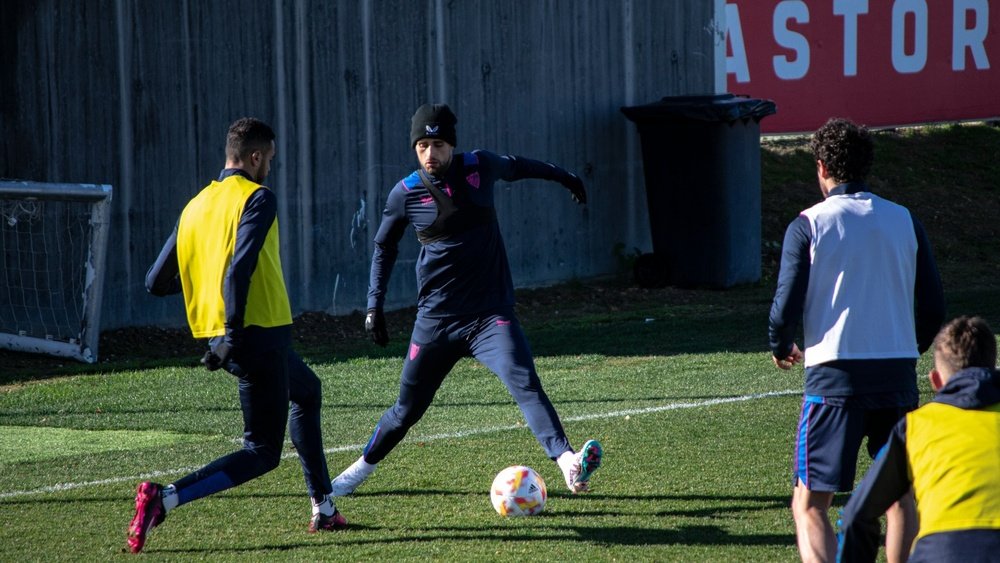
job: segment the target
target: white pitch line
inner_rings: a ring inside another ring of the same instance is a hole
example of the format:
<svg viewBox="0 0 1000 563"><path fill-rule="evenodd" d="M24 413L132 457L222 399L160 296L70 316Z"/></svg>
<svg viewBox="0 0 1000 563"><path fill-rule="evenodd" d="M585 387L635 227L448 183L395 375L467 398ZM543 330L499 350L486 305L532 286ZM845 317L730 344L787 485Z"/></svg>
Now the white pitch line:
<svg viewBox="0 0 1000 563"><path fill-rule="evenodd" d="M562 422L570 422L646 414L682 409L695 408L776 397L802 394L802 390L784 390L732 397L712 399L702 401L675 403L658 406L623 410L561 418ZM169 470L153 471L136 476L120 477L73 483L63 483L29 490L0 492L0 500L32 495L60 492L88 487L147 480L168 475L185 474L201 468L199 466ZM424 442L465 437L521 429L526 429L525 425L508 425L473 429L462 431L429 435L405 440L407 442ZM336 453L363 449L366 444L355 444L324 449L325 453ZM282 455L282 459L298 458L298 453L287 453Z"/></svg>

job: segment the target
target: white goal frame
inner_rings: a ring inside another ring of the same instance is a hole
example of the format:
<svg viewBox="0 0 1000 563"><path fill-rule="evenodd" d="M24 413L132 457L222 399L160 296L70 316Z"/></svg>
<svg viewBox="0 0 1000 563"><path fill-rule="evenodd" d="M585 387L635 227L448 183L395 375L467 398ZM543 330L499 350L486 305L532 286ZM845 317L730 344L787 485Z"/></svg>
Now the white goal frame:
<svg viewBox="0 0 1000 563"><path fill-rule="evenodd" d="M111 210L112 189L111 185L48 183L0 179L0 211L4 211L0 217L0 229L15 230L20 218L46 222L41 227L47 232L55 228L49 223L58 221L60 205L64 209L82 202L90 206L84 236L89 239L78 243L87 246L79 249L84 257L81 263L63 265L72 279L72 287L82 289L82 295L73 296L72 304L81 310L72 313L80 319L79 326L69 326L75 320L56 327L62 334L33 334L40 312L31 310L26 305L21 313L27 320L12 327L7 325L0 312L0 348L70 358L89 363L97 362L100 330L100 319ZM12 251L5 245L0 250L0 283L7 284L6 292L11 298L18 290L9 280L14 276L27 277L20 270L22 258L19 249ZM22 210L21 216L8 210L16 208ZM84 208L78 215L85 216L87 212ZM0 307L8 307L3 302Z"/></svg>

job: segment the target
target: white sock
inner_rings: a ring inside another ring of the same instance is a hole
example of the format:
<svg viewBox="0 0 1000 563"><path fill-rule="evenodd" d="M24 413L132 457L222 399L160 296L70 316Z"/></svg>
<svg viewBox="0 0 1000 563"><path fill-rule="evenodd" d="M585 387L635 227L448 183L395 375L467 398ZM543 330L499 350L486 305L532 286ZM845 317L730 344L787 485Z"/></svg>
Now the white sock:
<svg viewBox="0 0 1000 563"><path fill-rule="evenodd" d="M162 489L161 496L165 512L168 512L177 506L179 502L179 497L174 485L170 484Z"/></svg>
<svg viewBox="0 0 1000 563"><path fill-rule="evenodd" d="M312 510L312 514L314 515L321 513L324 515L329 516L333 515L336 509L334 503L329 495L323 495L322 500L317 503L316 499L311 498Z"/></svg>
<svg viewBox="0 0 1000 563"><path fill-rule="evenodd" d="M356 471L358 471L367 476L374 472L376 468L376 464L371 464L364 460L364 456L361 456L351 465L349 469Z"/></svg>
<svg viewBox="0 0 1000 563"><path fill-rule="evenodd" d="M572 450L568 450L561 454L556 460L558 466L563 469L564 474L573 465L576 454Z"/></svg>

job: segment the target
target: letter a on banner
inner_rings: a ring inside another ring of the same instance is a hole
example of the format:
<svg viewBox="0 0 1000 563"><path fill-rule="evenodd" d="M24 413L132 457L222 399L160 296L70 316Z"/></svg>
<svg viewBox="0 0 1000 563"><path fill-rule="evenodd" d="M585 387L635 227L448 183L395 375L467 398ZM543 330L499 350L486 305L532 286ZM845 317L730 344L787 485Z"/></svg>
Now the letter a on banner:
<svg viewBox="0 0 1000 563"><path fill-rule="evenodd" d="M750 81L750 77L738 6L734 4L726 4L725 10L726 14L726 33L732 52L732 56L726 55L726 68L727 74L734 74L737 82L746 83Z"/></svg>

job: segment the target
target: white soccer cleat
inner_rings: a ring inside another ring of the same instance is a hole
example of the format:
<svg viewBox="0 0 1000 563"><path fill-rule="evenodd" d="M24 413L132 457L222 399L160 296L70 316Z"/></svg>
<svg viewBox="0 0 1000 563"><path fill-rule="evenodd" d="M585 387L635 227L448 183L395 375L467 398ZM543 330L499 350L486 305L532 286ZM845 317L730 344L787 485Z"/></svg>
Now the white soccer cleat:
<svg viewBox="0 0 1000 563"><path fill-rule="evenodd" d="M334 479L331 484L332 489L331 496L336 497L349 495L369 477L374 472L376 465L365 462L362 456Z"/></svg>
<svg viewBox="0 0 1000 563"><path fill-rule="evenodd" d="M602 446L595 440L588 440L578 453L566 452L557 459L558 464L563 472L566 483L570 491L574 493L585 492L589 490L589 479L600 466L603 455Z"/></svg>

